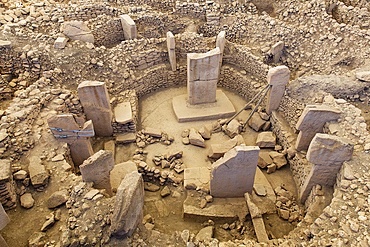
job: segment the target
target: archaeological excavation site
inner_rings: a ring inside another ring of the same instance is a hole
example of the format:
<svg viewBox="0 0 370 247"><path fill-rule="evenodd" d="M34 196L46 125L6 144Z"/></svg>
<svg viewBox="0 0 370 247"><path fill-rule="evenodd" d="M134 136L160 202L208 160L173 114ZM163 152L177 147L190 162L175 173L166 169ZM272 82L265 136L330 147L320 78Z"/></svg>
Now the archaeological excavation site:
<svg viewBox="0 0 370 247"><path fill-rule="evenodd" d="M92 246L165 247L320 246L370 246L370 105L370 2L365 0L69 0L0 0L0 247L63 247Z"/></svg>

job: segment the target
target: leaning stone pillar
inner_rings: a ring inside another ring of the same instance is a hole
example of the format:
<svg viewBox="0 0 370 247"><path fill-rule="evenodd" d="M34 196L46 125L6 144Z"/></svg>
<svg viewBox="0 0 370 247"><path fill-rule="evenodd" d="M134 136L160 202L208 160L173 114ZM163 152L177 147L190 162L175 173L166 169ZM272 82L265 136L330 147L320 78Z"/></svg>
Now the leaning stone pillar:
<svg viewBox="0 0 370 247"><path fill-rule="evenodd" d="M221 31L218 35L216 41L216 48L217 46L220 50L220 69L222 65L223 51L224 53L224 51L226 39L225 40L225 35L226 35L225 31Z"/></svg>
<svg viewBox="0 0 370 247"><path fill-rule="evenodd" d="M101 150L90 157L86 160L84 162L80 167L82 178L84 182L93 182L95 188L100 189L105 189L107 193L111 196L113 195L110 180L110 172L114 167L114 159L112 151Z"/></svg>
<svg viewBox="0 0 370 247"><path fill-rule="evenodd" d="M312 168L303 185L300 190L300 201L303 203L307 198L313 186L319 184L321 185L332 186L334 185L339 171L342 165L342 162L350 160L352 156L353 152L353 144L351 144L345 139L336 136L325 134L317 133L313 139L308 149L307 154L307 160L313 164Z"/></svg>
<svg viewBox="0 0 370 247"><path fill-rule="evenodd" d="M69 145L73 163L77 167L81 165L87 158L93 155L93 151L90 139L90 137L94 136L94 130L93 125L91 120L85 122L82 128L77 124L72 114L67 114L65 115L57 115L53 116L48 119L48 124L54 136L60 141L66 142Z"/></svg>
<svg viewBox="0 0 370 247"><path fill-rule="evenodd" d="M296 129L300 131L296 143L295 147L297 151L307 150L307 149L316 133L322 132L324 124L329 121L335 120L340 117L340 111L334 108L328 106L322 105L307 105L303 111L296 125Z"/></svg>
<svg viewBox="0 0 370 247"><path fill-rule="evenodd" d="M167 44L169 59L171 66L172 71L176 71L176 63L175 46L175 39L173 34L169 31L168 33L167 31Z"/></svg>
<svg viewBox="0 0 370 247"><path fill-rule="evenodd" d="M225 153L224 157L212 164L211 168L210 191L211 195L215 197L243 197L245 193L252 193L255 175L257 167L259 152L260 150L258 146L247 146L243 145L238 146Z"/></svg>
<svg viewBox="0 0 370 247"><path fill-rule="evenodd" d="M113 134L112 121L112 113L110 105L110 101L108 93L106 86L104 82L92 81L85 81L78 85L77 91L87 119L92 120L95 130L96 135L101 136L110 136Z"/></svg>
<svg viewBox="0 0 370 247"><path fill-rule="evenodd" d="M187 54L187 67L188 79L187 83L188 97L188 101L190 105L193 105L205 103L214 103L216 100L216 94L219 71L220 66L219 62L220 58L220 50L218 47L206 53L191 53Z"/></svg>
<svg viewBox="0 0 370 247"><path fill-rule="evenodd" d="M289 82L290 72L288 67L284 66L279 66L269 69L267 77L268 84L272 86L269 91L268 93L266 110L268 114L271 114L271 112L278 109L281 100L285 92L285 88L287 83Z"/></svg>

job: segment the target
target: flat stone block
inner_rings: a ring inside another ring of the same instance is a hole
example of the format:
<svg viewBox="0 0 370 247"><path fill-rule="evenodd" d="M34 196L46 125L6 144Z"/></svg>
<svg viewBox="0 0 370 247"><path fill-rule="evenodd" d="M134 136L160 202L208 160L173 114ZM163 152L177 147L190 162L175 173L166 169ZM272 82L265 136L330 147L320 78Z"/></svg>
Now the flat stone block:
<svg viewBox="0 0 370 247"><path fill-rule="evenodd" d="M68 40L68 38L63 37L59 37L55 40L54 47L54 48L59 49L64 49Z"/></svg>
<svg viewBox="0 0 370 247"><path fill-rule="evenodd" d="M188 185L194 184L197 187L206 188L204 189L209 189L210 173L210 169L206 167L196 167L192 168L186 168L184 171L184 185L185 189Z"/></svg>
<svg viewBox="0 0 370 247"><path fill-rule="evenodd" d="M131 106L130 102L123 102L119 104L114 108L114 114L116 122L120 124L125 124L134 120L132 118L132 113Z"/></svg>
<svg viewBox="0 0 370 247"><path fill-rule="evenodd" d="M132 132L126 132L128 133L124 133L117 135L116 139L116 143L119 144L123 144L132 143L136 141L136 134Z"/></svg>
<svg viewBox="0 0 370 247"><path fill-rule="evenodd" d="M224 118L229 118L235 114L235 109L233 105L226 95L222 90L216 90L216 103L210 103L194 105L190 105L187 101L187 94L183 95L177 96L173 98L173 108L178 122L182 122L199 121L215 119Z"/></svg>
<svg viewBox="0 0 370 247"><path fill-rule="evenodd" d="M126 175L131 173L135 171L137 171L137 167L135 163L132 161L129 161L115 165L110 175L111 184L113 192L116 192L122 181L125 177Z"/></svg>

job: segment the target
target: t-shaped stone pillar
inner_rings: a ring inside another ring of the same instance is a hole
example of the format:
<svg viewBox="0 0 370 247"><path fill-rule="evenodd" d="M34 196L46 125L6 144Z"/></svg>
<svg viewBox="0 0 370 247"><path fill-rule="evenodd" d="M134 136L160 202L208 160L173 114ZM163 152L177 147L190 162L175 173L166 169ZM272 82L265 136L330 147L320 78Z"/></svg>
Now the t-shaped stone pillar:
<svg viewBox="0 0 370 247"><path fill-rule="evenodd" d="M307 105L303 111L296 125L296 129L301 131L298 136L295 147L297 151L301 151L307 149L312 139L316 133L322 132L324 124L328 121L337 120L340 116L340 111L334 108L328 106L322 105Z"/></svg>
<svg viewBox="0 0 370 247"><path fill-rule="evenodd" d="M268 114L271 114L271 112L278 109L281 100L284 94L286 85L289 81L290 73L289 68L285 66L279 66L269 69L267 77L268 84L272 86L269 91L267 97L267 103L266 110Z"/></svg>
<svg viewBox="0 0 370 247"><path fill-rule="evenodd" d="M171 31L167 32L167 44L169 59L171 66L172 71L176 71L176 63L175 46L175 38Z"/></svg>
<svg viewBox="0 0 370 247"><path fill-rule="evenodd" d="M218 47L206 53L191 53L187 54L187 69L188 74L187 78L188 80L187 84L188 94L188 102L192 105L206 103L214 103L216 100L216 92L220 66L219 62L220 58L220 50Z"/></svg>
<svg viewBox="0 0 370 247"><path fill-rule="evenodd" d="M106 86L104 82L94 81L85 81L78 85L77 91L87 119L92 120L95 130L96 135L101 136L110 136L113 134L112 121L112 113L110 105L110 101L108 93Z"/></svg>
<svg viewBox="0 0 370 247"><path fill-rule="evenodd" d="M76 123L75 119L72 114L67 114L63 115L56 115L48 118L48 124L54 136L59 140L65 142L69 144L71 154L74 165L78 167L89 157L93 154L93 151L90 139L90 137L94 136L94 130L92 121L90 120L84 123L83 127L81 127Z"/></svg>
<svg viewBox="0 0 370 247"><path fill-rule="evenodd" d="M307 198L313 186L319 184L321 185L332 186L335 184L336 178L339 171L343 162L351 159L353 152L353 144L351 144L345 139L336 136L325 134L317 133L313 139L308 149L307 154L307 160L314 164L311 169L310 173L307 177L304 184L300 190L300 201L303 203Z"/></svg>
<svg viewBox="0 0 370 247"><path fill-rule="evenodd" d="M211 171L210 190L210 194L215 197L243 197L246 192L252 193L255 175L257 167L259 152L260 150L258 146L246 146L242 144L241 146L237 146L229 151L225 153L224 157L212 164Z"/></svg>
<svg viewBox="0 0 370 247"><path fill-rule="evenodd" d="M113 195L110 180L110 172L114 167L114 160L113 153L110 151L101 150L90 157L86 160L84 162L80 167L82 178L84 182L93 182L95 188L100 189L105 189L107 193L111 196Z"/></svg>

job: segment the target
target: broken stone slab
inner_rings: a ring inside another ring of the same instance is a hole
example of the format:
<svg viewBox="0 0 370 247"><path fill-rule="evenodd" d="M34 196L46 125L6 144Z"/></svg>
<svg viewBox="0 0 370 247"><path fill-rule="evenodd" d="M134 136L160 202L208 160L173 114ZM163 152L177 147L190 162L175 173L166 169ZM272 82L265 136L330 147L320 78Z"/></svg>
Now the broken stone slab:
<svg viewBox="0 0 370 247"><path fill-rule="evenodd" d="M270 153L269 151L269 156L271 157L273 161L276 165L276 168L279 169L287 164L287 161L284 154L283 154L275 151L271 151Z"/></svg>
<svg viewBox="0 0 370 247"><path fill-rule="evenodd" d="M68 38L64 37L59 37L55 40L54 44L54 48L57 49L64 49L68 40Z"/></svg>
<svg viewBox="0 0 370 247"><path fill-rule="evenodd" d="M189 134L189 140L190 144L197 146L204 147L206 147L206 145L205 145L203 137L193 128L191 128Z"/></svg>
<svg viewBox="0 0 370 247"><path fill-rule="evenodd" d="M193 105L207 103L214 103L216 100L216 92L219 73L220 67L219 63L221 54L220 55L220 50L217 46L216 48L206 53L187 53L187 81L188 101L190 105Z"/></svg>
<svg viewBox="0 0 370 247"><path fill-rule="evenodd" d="M69 145L72 159L75 166L79 167L78 166L82 164L84 160L85 160L93 154L92 146L90 141L90 137L94 136L94 128L91 120L84 123L82 129L72 114L65 114L63 115L57 115L49 117L47 121L50 129L55 137L60 141L66 142Z"/></svg>
<svg viewBox="0 0 370 247"><path fill-rule="evenodd" d="M360 72L356 73L356 78L363 81L368 82L370 82L370 71L362 71L364 72Z"/></svg>
<svg viewBox="0 0 370 247"><path fill-rule="evenodd" d="M306 200L314 185L318 184L324 186L333 186L336 180L339 171L341 167L343 162L351 159L353 152L353 145L346 139L331 135L325 134L317 133L313 139L311 143L307 152L307 160L314 164L302 187L300 189L300 199L302 203Z"/></svg>
<svg viewBox="0 0 370 247"><path fill-rule="evenodd" d="M162 131L161 130L149 127L146 127L144 130L144 134L147 135L158 138L161 138L162 134Z"/></svg>
<svg viewBox="0 0 370 247"><path fill-rule="evenodd" d="M130 237L135 230L139 223L142 222L143 218L144 192L144 185L142 177L139 173L135 171L127 175L121 183L117 191L111 223L110 230L110 235L121 237Z"/></svg>
<svg viewBox="0 0 370 247"><path fill-rule="evenodd" d="M113 153L110 151L101 150L96 153L83 162L83 163L80 167L80 171L84 182L93 182L95 188L100 189L105 189L108 194L112 195L111 183L110 180L110 173L114 166L114 160Z"/></svg>
<svg viewBox="0 0 370 247"><path fill-rule="evenodd" d="M61 31L72 40L78 40L89 43L94 43L94 37L91 31L85 23L81 21L66 21L68 22L64 22L61 28Z"/></svg>
<svg viewBox="0 0 370 247"><path fill-rule="evenodd" d="M273 56L273 63L278 63L283 53L284 46L284 42L282 41L277 42L279 43L274 44L271 48L271 53Z"/></svg>
<svg viewBox="0 0 370 247"><path fill-rule="evenodd" d="M94 127L96 135L101 136L111 136L113 132L112 123L112 113L110 105L110 101L105 82L93 81L84 81L78 85L77 91L87 119L92 120Z"/></svg>
<svg viewBox="0 0 370 247"><path fill-rule="evenodd" d="M253 114L253 115L251 119L248 123L250 127L254 130L258 132L259 131L263 128L266 123L266 121L261 118L259 114Z"/></svg>
<svg viewBox="0 0 370 247"><path fill-rule="evenodd" d="M113 153L113 157L115 157L115 141L113 140L111 140L104 143L104 150L111 151Z"/></svg>
<svg viewBox="0 0 370 247"><path fill-rule="evenodd" d="M214 232L214 226L208 226L203 228L198 232L198 233L195 238L197 240L202 242L205 241L210 241L212 239Z"/></svg>
<svg viewBox="0 0 370 247"><path fill-rule="evenodd" d="M229 151L221 158L211 165L210 194L215 197L242 197L247 192L251 193L253 189L253 185L258 161L259 147L255 146L248 146L242 145L234 148Z"/></svg>
<svg viewBox="0 0 370 247"><path fill-rule="evenodd" d="M340 111L332 107L327 106L323 105L307 105L303 111L296 125L296 129L300 131L298 135L295 147L297 151L307 150L310 143L316 133L322 132L324 124L329 121L335 120L339 119L340 115Z"/></svg>
<svg viewBox="0 0 370 247"><path fill-rule="evenodd" d="M208 157L212 158L217 159L223 156L224 156L225 153L233 148L238 145L245 144L244 138L240 135L238 135L234 137L234 138L224 142L221 144L211 144L211 145L208 151Z"/></svg>
<svg viewBox="0 0 370 247"><path fill-rule="evenodd" d="M10 221L10 220L1 203L0 204L0 230L2 230Z"/></svg>
<svg viewBox="0 0 370 247"><path fill-rule="evenodd" d="M11 181L12 179L12 175L11 164L10 160L4 159L0 159L0 182L1 184L7 182Z"/></svg>
<svg viewBox="0 0 370 247"><path fill-rule="evenodd" d="M117 192L119 186L126 175L138 170L135 162L131 161L126 161L128 162L125 162L115 165L110 174L111 185L112 187L113 192Z"/></svg>
<svg viewBox="0 0 370 247"><path fill-rule="evenodd" d="M266 196L258 196L256 192L254 190L252 193L252 198L253 202L257 205L261 212L261 214L271 214L276 213L276 196L274 191L270 183L262 171L258 168L257 167L256 171L254 183L254 188L255 188L257 184L262 185L266 192Z"/></svg>
<svg viewBox="0 0 370 247"><path fill-rule="evenodd" d="M190 189L202 188L207 191L209 191L210 171L207 167L194 167L192 168L186 168L184 171L184 186L186 189Z"/></svg>
<svg viewBox="0 0 370 247"><path fill-rule="evenodd" d="M42 232L34 232L28 239L28 246L31 247L37 247L44 246L46 242L46 233Z"/></svg>
<svg viewBox="0 0 370 247"><path fill-rule="evenodd" d="M135 22L134 22L130 16L125 14L126 15L120 15L120 18L123 30L125 40L137 39L137 30Z"/></svg>
<svg viewBox="0 0 370 247"><path fill-rule="evenodd" d="M258 207L253 202L249 193L245 193L244 198L245 196L246 203L248 207L252 220L253 225L254 227L258 242L268 242L269 240L261 213Z"/></svg>
<svg viewBox="0 0 370 247"><path fill-rule="evenodd" d="M53 209L51 208L55 208L63 204L68 201L69 195L69 194L67 190L60 190L62 191L57 191L55 192L48 198L47 203L48 208Z"/></svg>
<svg viewBox="0 0 370 247"><path fill-rule="evenodd" d="M115 121L120 124L125 124L133 121L132 113L131 104L130 102L124 102L117 104L117 105L114 109L114 111Z"/></svg>
<svg viewBox="0 0 370 247"><path fill-rule="evenodd" d="M289 82L290 74L289 68L285 66L279 66L269 69L267 77L268 84L272 86L269 91L267 95L266 111L269 115L273 111L278 109L281 100L285 92L285 88L287 83Z"/></svg>
<svg viewBox="0 0 370 247"><path fill-rule="evenodd" d="M276 144L276 137L274 133L270 131L265 131L267 132L262 132L258 134L256 142L256 145L260 147L261 148L274 148Z"/></svg>
<svg viewBox="0 0 370 247"><path fill-rule="evenodd" d="M176 71L176 62L175 45L175 39L173 34L170 31L166 33L167 39L167 47L169 59L172 71Z"/></svg>
<svg viewBox="0 0 370 247"><path fill-rule="evenodd" d="M271 173L275 172L277 167L276 164L272 163L272 164L267 166L267 174L271 174Z"/></svg>
<svg viewBox="0 0 370 247"><path fill-rule="evenodd" d="M260 150L258 162L258 167L260 167L262 169L266 168L267 166L272 164L273 162L269 154L269 153L264 150Z"/></svg>
<svg viewBox="0 0 370 247"><path fill-rule="evenodd" d="M24 208L28 209L33 207L34 203L34 200L31 193L26 193L21 196L20 197L21 206Z"/></svg>
<svg viewBox="0 0 370 247"><path fill-rule="evenodd" d="M263 184L256 184L256 182L253 186L253 191L257 194L255 195L262 196L266 196L267 192L266 194L266 190Z"/></svg>
<svg viewBox="0 0 370 247"><path fill-rule="evenodd" d="M225 133L231 138L233 138L238 135L239 135L243 127L242 123L235 119L234 119L228 123L225 129Z"/></svg>
<svg viewBox="0 0 370 247"><path fill-rule="evenodd" d="M43 224L40 230L42 231L40 232L44 232L46 231L50 228L55 224L55 217L53 213L52 213L48 220Z"/></svg>
<svg viewBox="0 0 370 247"><path fill-rule="evenodd" d="M127 133L122 133L117 135L116 138L116 143L119 144L123 144L132 143L136 142L136 134L132 132L125 132Z"/></svg>
<svg viewBox="0 0 370 247"><path fill-rule="evenodd" d="M47 171L40 158L36 156L32 156L29 160L30 162L28 168L32 185L35 187L39 187L45 185L46 185L47 182L49 177L49 173Z"/></svg>
<svg viewBox="0 0 370 247"><path fill-rule="evenodd" d="M203 137L203 139L207 140L211 138L211 133L207 127L205 126L204 126L199 130L199 134Z"/></svg>

